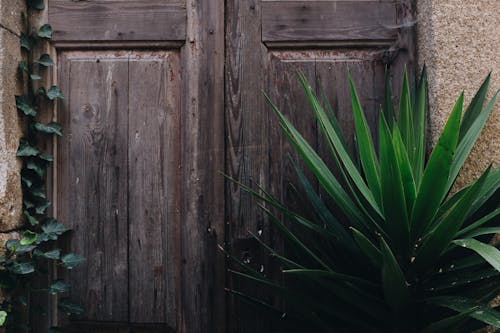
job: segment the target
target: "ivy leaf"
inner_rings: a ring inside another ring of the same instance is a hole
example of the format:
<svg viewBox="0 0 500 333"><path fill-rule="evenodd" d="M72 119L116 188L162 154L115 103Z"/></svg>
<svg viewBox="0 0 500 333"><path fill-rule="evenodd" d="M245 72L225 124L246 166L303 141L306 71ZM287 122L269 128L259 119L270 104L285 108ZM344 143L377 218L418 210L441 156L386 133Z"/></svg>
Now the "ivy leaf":
<svg viewBox="0 0 500 333"><path fill-rule="evenodd" d="M64 267L70 270L79 265L85 261L85 259L83 256L73 253L69 253L61 257L61 260Z"/></svg>
<svg viewBox="0 0 500 333"><path fill-rule="evenodd" d="M11 266L10 269L14 274L25 275L34 272L34 267L32 263L30 262L18 262Z"/></svg>
<svg viewBox="0 0 500 333"><path fill-rule="evenodd" d="M39 164L32 160L31 160L26 163L26 168L33 171L42 179L45 173L44 167Z"/></svg>
<svg viewBox="0 0 500 333"><path fill-rule="evenodd" d="M34 245L21 245L19 239L9 239L6 243L6 248L11 251L20 254L29 252L36 248L36 246Z"/></svg>
<svg viewBox="0 0 500 333"><path fill-rule="evenodd" d="M34 217L26 210L23 211L23 212L26 217L28 221L32 226L37 225L39 224L38 220Z"/></svg>
<svg viewBox="0 0 500 333"><path fill-rule="evenodd" d="M53 100L57 98L63 99L64 97L61 90L56 86L54 85L50 87L47 92L46 95L50 100Z"/></svg>
<svg viewBox="0 0 500 333"><path fill-rule="evenodd" d="M37 255L48 259L52 259L55 260L60 259L60 255L61 251L60 249L56 249L46 252L44 252L40 251Z"/></svg>
<svg viewBox="0 0 500 333"><path fill-rule="evenodd" d="M69 285L62 280L55 280L49 287L49 293L53 294L58 293L63 293L68 291L69 289Z"/></svg>
<svg viewBox="0 0 500 333"><path fill-rule="evenodd" d="M47 124L40 123L35 121L34 128L40 132L41 132L49 134L55 134L59 136L62 136L62 127L59 123L55 122L51 122Z"/></svg>
<svg viewBox="0 0 500 333"><path fill-rule="evenodd" d="M42 38L48 38L48 39L52 38L52 28L50 24L45 24L41 26L38 31L38 36Z"/></svg>
<svg viewBox="0 0 500 333"><path fill-rule="evenodd" d="M19 61L18 68L20 71L25 71L23 72L29 73L30 71L29 72L29 67L27 63L24 60L20 60L22 61Z"/></svg>
<svg viewBox="0 0 500 333"><path fill-rule="evenodd" d="M40 76L35 74L31 74L30 76L31 80L36 81L36 80L40 80L42 77Z"/></svg>
<svg viewBox="0 0 500 333"><path fill-rule="evenodd" d="M38 155L39 158L46 161L51 162L53 161L53 156L49 154L45 153Z"/></svg>
<svg viewBox="0 0 500 333"><path fill-rule="evenodd" d="M45 8L44 0L28 0L28 6L35 9L42 10Z"/></svg>
<svg viewBox="0 0 500 333"><path fill-rule="evenodd" d="M31 116L35 116L37 113L36 108L28 96L22 95L24 96L17 96L15 97L16 101L16 105L17 109L21 111L26 115Z"/></svg>
<svg viewBox="0 0 500 333"><path fill-rule="evenodd" d="M22 183L27 187L29 188L33 185L33 181L27 176L26 175L22 175L21 178Z"/></svg>
<svg viewBox="0 0 500 333"><path fill-rule="evenodd" d="M64 312L70 314L80 314L84 312L84 309L80 306L71 302L68 298L65 298L61 299L58 305L58 308Z"/></svg>
<svg viewBox="0 0 500 333"><path fill-rule="evenodd" d="M37 187L31 188L28 192L32 195L39 198L44 199L46 199L45 189L41 186L42 187Z"/></svg>
<svg viewBox="0 0 500 333"><path fill-rule="evenodd" d="M46 54L42 54L37 62L38 63L43 66L47 67L55 65L54 64L54 63L50 56L51 55Z"/></svg>
<svg viewBox="0 0 500 333"><path fill-rule="evenodd" d="M20 38L20 42L21 48L23 48L28 51L32 51L31 50L33 47L35 42L33 38L34 37L29 36L24 33L21 33Z"/></svg>
<svg viewBox="0 0 500 333"><path fill-rule="evenodd" d="M50 240L55 240L58 238L57 236L61 235L66 232L70 229L65 226L61 223L60 223L55 219L51 218L51 219L41 227L43 232L48 235Z"/></svg>
<svg viewBox="0 0 500 333"><path fill-rule="evenodd" d="M23 201L24 206L26 209L30 209L34 207L35 205L34 203L29 200L24 198Z"/></svg>
<svg viewBox="0 0 500 333"><path fill-rule="evenodd" d="M29 245L33 244L36 240L37 238L37 234L29 230L25 230L23 233L23 237L20 241L19 243L22 245Z"/></svg>
<svg viewBox="0 0 500 333"><path fill-rule="evenodd" d="M38 149L30 145L29 144L27 141L21 139L20 142L20 144L16 155L19 157L31 156L35 156L39 154L40 152Z"/></svg>
<svg viewBox="0 0 500 333"><path fill-rule="evenodd" d="M3 326L4 325L7 318L7 312L2 310L1 312L0 310L0 326Z"/></svg>
<svg viewBox="0 0 500 333"><path fill-rule="evenodd" d="M52 204L48 201L44 201L38 205L37 206L35 209L36 213L40 215L44 214L46 209Z"/></svg>

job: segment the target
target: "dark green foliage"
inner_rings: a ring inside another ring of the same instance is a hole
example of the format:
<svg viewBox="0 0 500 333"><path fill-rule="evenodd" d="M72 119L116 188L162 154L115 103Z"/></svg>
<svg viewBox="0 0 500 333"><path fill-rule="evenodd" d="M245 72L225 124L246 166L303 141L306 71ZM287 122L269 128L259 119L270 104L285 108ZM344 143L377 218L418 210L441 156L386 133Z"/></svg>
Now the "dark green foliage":
<svg viewBox="0 0 500 333"><path fill-rule="evenodd" d="M35 45L51 38L52 32L50 25L46 24L29 34L23 33L20 37L21 49L25 51L28 61L19 61L18 70L27 80L27 94L16 97L16 105L21 114L25 116L27 125L25 135L20 141L17 155L23 162L21 173L21 180L23 192L23 213L26 224L19 232L22 236L18 239L11 239L6 242L5 256L0 257L0 289L13 297L4 300L0 307L0 326L6 326L7 332L26 332L31 329L25 313L29 306L30 296L35 293L63 294L69 292L69 286L64 280L57 280L44 289L34 288L35 280L40 278L45 279L52 261L67 269L73 269L85 260L82 256L72 253L63 254L60 249L55 248L55 241L69 229L55 219L46 216L47 209L51 203L46 199L45 180L46 170L54 158L50 155L42 152L38 147L38 142L42 135L62 135L61 125L55 122L43 123L37 121L39 102L50 102L63 97L61 90L56 86L35 88L35 82L42 79L43 67L52 66L54 63L48 54L43 54L37 61L33 61L32 54ZM57 306L66 313L82 313L83 309L63 298ZM27 0L28 7L39 11L44 8L44 0ZM49 332L63 332L59 328L53 327ZM35 64L40 65L39 72L34 72ZM33 307L31 311L46 311Z"/></svg>
<svg viewBox="0 0 500 333"><path fill-rule="evenodd" d="M500 167L488 167L481 176L463 189L452 191L457 175L494 106L497 94L484 106L489 80L488 76L462 117L464 95L460 95L434 148L426 161L426 120L427 116L426 75L424 70L415 87L410 89L408 77L404 74L397 118L393 109L389 76L386 75L384 102L379 115L378 152L352 80L349 76L356 141L356 156L351 155L328 102L321 102L301 72L299 79L336 166L329 166L270 100L271 105L280 122L280 127L322 189L318 192L296 162L292 161L295 167L299 184L294 192L298 199L292 208L260 188L256 189L239 184L259 201L259 205L282 236L286 251L281 253L262 243L258 236L254 236L282 266L283 277L274 280L233 258L244 270L232 272L236 278L245 279L268 291L282 301L285 306L276 306L237 291L230 291L245 301L258 306L282 327L281 332L396 332L401 333L466 332L489 325L500 328L500 313L489 304L500 291L500 257L499 244L490 244L493 235L500 231L499 207ZM335 218L338 211L342 212L343 217Z"/></svg>

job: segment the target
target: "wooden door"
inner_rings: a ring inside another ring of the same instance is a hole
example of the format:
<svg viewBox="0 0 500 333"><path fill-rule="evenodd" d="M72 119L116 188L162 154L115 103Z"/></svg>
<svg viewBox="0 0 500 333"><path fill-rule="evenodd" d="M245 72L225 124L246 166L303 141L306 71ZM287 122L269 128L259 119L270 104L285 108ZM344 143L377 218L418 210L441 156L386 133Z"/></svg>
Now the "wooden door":
<svg viewBox="0 0 500 333"><path fill-rule="evenodd" d="M54 215L73 230L67 241L69 249L86 257L85 263L67 276L73 285L68 295L70 301L84 305L85 313L68 318L58 310L36 329L46 333L48 327L61 325L74 332L125 333L140 332L214 332L224 330L224 256L216 247L224 242L223 200L224 196L223 178L217 173L224 168L223 111L224 88L223 83L223 1L167 0L132 1L128 0L97 0L89 1L49 0L38 21L52 25L53 37L50 52L56 61L54 79L65 94L65 99L58 104L53 115L64 127L64 136L53 148L56 158L53 187Z"/></svg>
<svg viewBox="0 0 500 333"><path fill-rule="evenodd" d="M322 139L296 77L296 70L301 69L318 92L324 89L345 133L352 138L353 126L347 82L347 66L351 71L369 122L376 129L376 115L382 102L384 85L384 69L387 64L394 81L399 82L404 65L408 66L411 75L414 63L413 37L412 29L414 9L412 1L376 0L329 1L325 0L227 0L226 9L226 172L232 177L245 182L256 182L281 199L291 200L289 183L294 182L295 174L287 155L293 151L280 131L275 117L260 91L265 91L315 148L327 152ZM235 184L226 183L226 219L229 223L227 232L233 254L243 260L255 264L255 268L271 274L277 274L250 235L250 231L276 247L280 246L262 213L257 209L254 200ZM270 332L269 323L260 320L261 316L251 307L232 299L227 313L231 319L228 332ZM232 287L259 296L259 291L235 278L227 283Z"/></svg>

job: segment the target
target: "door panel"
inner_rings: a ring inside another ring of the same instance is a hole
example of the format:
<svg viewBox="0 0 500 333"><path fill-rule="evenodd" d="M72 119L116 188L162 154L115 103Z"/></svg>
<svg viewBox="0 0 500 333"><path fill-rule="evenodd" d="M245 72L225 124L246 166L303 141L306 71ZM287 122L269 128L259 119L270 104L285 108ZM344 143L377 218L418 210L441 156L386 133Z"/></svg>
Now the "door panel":
<svg viewBox="0 0 500 333"><path fill-rule="evenodd" d="M110 41L117 40L136 41L140 40L159 41L180 41L185 40L186 30L186 10L184 1L147 0L148 2L116 0L78 1L80 2L63 0L51 0L48 12L50 23L53 28L53 41Z"/></svg>
<svg viewBox="0 0 500 333"><path fill-rule="evenodd" d="M298 157L280 131L276 117L262 95L263 90L304 135L310 144L332 165L328 152L296 76L296 70L302 70L319 96L323 88L352 147L353 143L353 123L347 77L347 66L351 72L372 130L377 132L377 114L383 98L384 69L387 65L391 76L400 79L403 68L407 65L411 77L413 72L414 58L412 44L413 1L407 0L360 0L356 1L316 0L228 0L226 8L226 127L226 172L232 177L246 183L257 183L277 197L292 203L295 199L290 184L296 182L296 175L287 155ZM283 246L270 227L265 216L257 209L253 198L234 184L228 183L226 189L226 213L229 223L227 231L232 254L243 260L250 261L256 269L263 269L270 276L279 276L265 253L248 232L259 235L261 239L279 249ZM229 309L230 332L273 332L269 322L260 320L260 315L252 308L232 298ZM266 294L236 278L229 277L229 286L258 297ZM268 299L271 304L281 305L276 300ZM392 95L399 95L396 88Z"/></svg>
<svg viewBox="0 0 500 333"><path fill-rule="evenodd" d="M68 236L66 249L86 256L86 262L67 276L73 287L66 297L85 306L85 314L68 317L60 311L53 311L35 331L45 333L50 326L63 326L74 332L126 333L219 331L225 328L224 255L216 247L224 242L224 181L219 172L224 169L223 102L224 85L223 72L224 1L170 0L135 1L129 0L103 0L83 1L49 0L45 10L35 14L34 21L51 24L54 32L50 48L41 50L56 59L55 78L66 96L53 111L53 117L64 125L64 137L57 142L55 152L54 215L62 222L70 225L74 231ZM53 278L65 277L60 270Z"/></svg>
<svg viewBox="0 0 500 333"><path fill-rule="evenodd" d="M59 177L60 185L70 187L72 195L61 196L59 218L69 222L75 232L70 243L75 252L84 254L87 260L81 269L75 270L70 277L74 286L71 292L72 300L85 306L86 312L79 320L142 323L169 323L175 325L178 272L180 213L179 201L180 131L180 69L178 52L76 52L62 52L59 63L67 77L61 77L61 88L68 93L60 111L62 124L71 140L62 140L58 170L68 178Z"/></svg>

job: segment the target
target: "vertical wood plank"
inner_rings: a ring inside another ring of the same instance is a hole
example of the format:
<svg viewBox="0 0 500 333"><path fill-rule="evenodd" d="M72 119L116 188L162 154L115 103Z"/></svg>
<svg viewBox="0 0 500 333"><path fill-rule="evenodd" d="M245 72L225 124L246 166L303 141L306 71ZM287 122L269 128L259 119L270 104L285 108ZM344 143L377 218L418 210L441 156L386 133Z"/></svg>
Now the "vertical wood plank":
<svg viewBox="0 0 500 333"><path fill-rule="evenodd" d="M61 118L67 134L62 149L63 157L59 162L59 169L66 178L59 180L65 184L59 196L60 216L61 220L66 221L74 231L71 238L71 250L86 256L86 262L69 274L72 285L71 295L73 300L86 306L84 317L99 320L126 321L128 317L127 216L127 149L122 143L127 141L128 65L126 59L101 59L97 56L84 56L79 59L67 59L70 63L68 77L69 86L62 86L63 91L67 91L67 102L59 112L66 114Z"/></svg>
<svg viewBox="0 0 500 333"><path fill-rule="evenodd" d="M180 186L179 167L180 163L179 84L179 63L177 53L169 52L163 54L132 56L130 60L129 83L129 128L128 133L129 169L129 283L130 321L144 323L167 322L175 327L176 303L176 294L179 290L175 284L178 280L180 211Z"/></svg>
<svg viewBox="0 0 500 333"><path fill-rule="evenodd" d="M224 243L224 179L219 173L224 167L224 1L220 0L207 1L187 0L187 42L181 52L183 72L183 107L181 112L182 140L182 235L181 239L182 259L182 307L179 331L183 333L200 332L225 332L225 296L224 292L225 270L225 259L223 253L216 246Z"/></svg>
<svg viewBox="0 0 500 333"><path fill-rule="evenodd" d="M261 25L262 3L257 0L242 1L236 0L227 0L226 5L226 34L225 38L226 52L226 90L225 94L226 106L225 126L226 130L226 173L231 177L245 183L259 184L268 189L270 183L269 164L269 122L270 110L264 101L262 91L265 87L265 71L268 60L267 50L261 42ZM227 181L225 198L228 247L232 254L242 260L249 261L260 270L260 265L269 270L267 258L256 241L252 239L248 232L259 234L267 241L272 240L272 234L264 214L256 208L254 199L233 182ZM229 332L267 332L270 328L269 323L261 320L255 308L230 295L227 310ZM228 288L239 290L249 290L244 282L228 274Z"/></svg>

